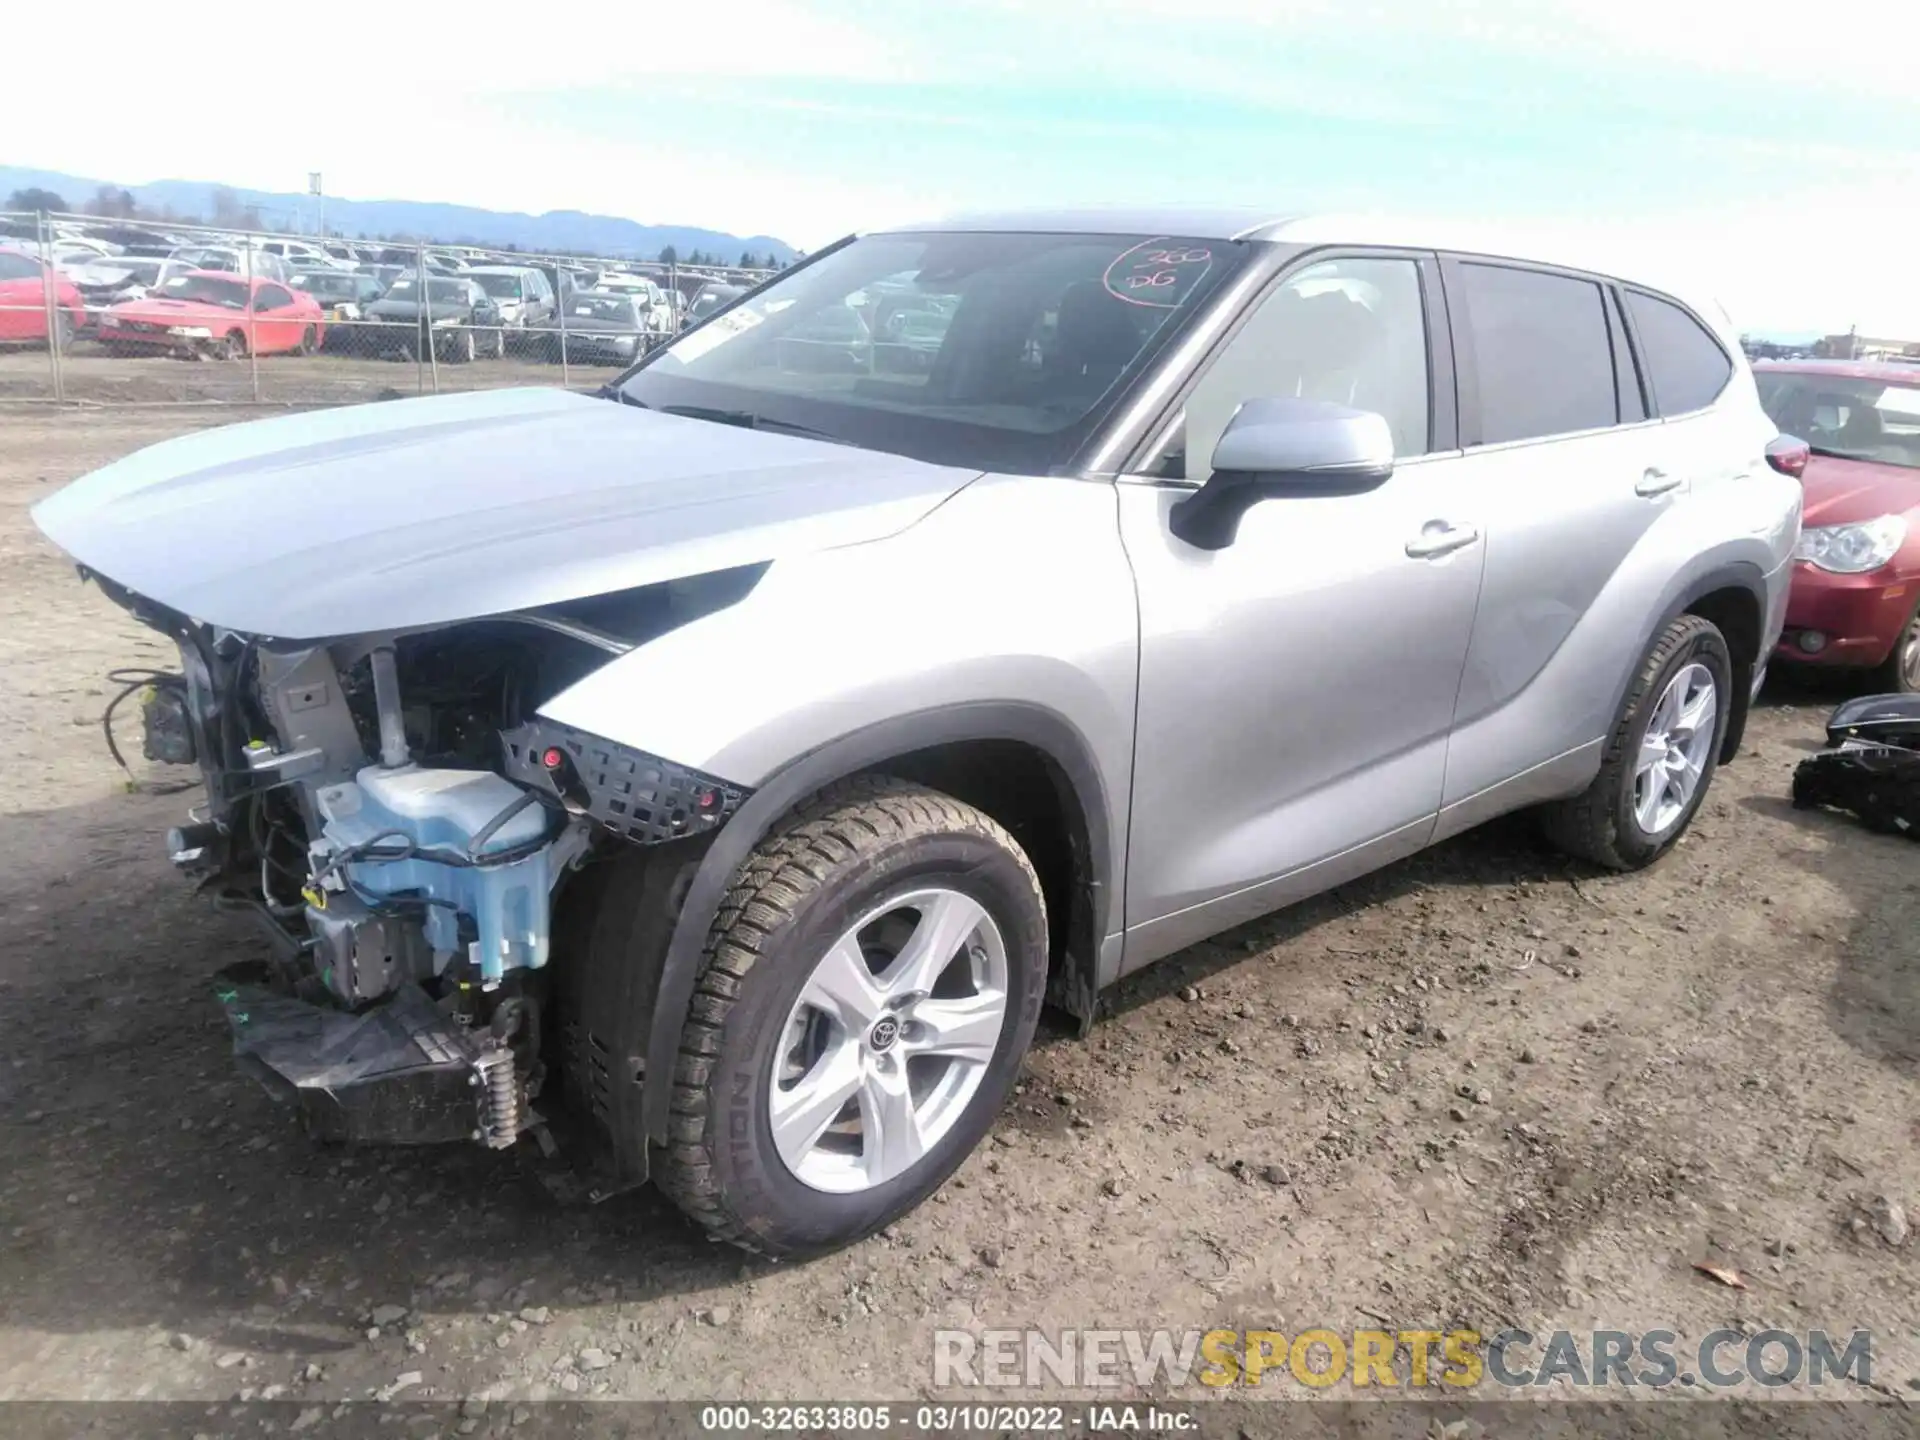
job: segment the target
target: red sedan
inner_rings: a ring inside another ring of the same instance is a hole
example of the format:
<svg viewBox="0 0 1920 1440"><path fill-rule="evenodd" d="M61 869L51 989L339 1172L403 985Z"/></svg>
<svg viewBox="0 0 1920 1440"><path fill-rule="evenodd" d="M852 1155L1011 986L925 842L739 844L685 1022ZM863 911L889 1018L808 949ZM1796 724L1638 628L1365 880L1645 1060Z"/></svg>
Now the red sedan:
<svg viewBox="0 0 1920 1440"><path fill-rule="evenodd" d="M1792 361L1755 365L1763 405L1781 431L1807 441L1812 452L1802 479L1805 494L1803 529L1779 659L1874 671L1872 683L1885 691L1920 692L1920 365L1891 362Z"/></svg>
<svg viewBox="0 0 1920 1440"><path fill-rule="evenodd" d="M101 315L97 338L114 352L150 352L243 358L248 354L315 353L325 335L324 313L312 296L270 279L244 277L213 271L193 271L171 277L143 298L111 307Z"/></svg>
<svg viewBox="0 0 1920 1440"><path fill-rule="evenodd" d="M0 250L0 343L45 343L48 337L46 286L49 267L34 256L15 250ZM86 317L80 292L57 271L53 272L55 333L61 349Z"/></svg>

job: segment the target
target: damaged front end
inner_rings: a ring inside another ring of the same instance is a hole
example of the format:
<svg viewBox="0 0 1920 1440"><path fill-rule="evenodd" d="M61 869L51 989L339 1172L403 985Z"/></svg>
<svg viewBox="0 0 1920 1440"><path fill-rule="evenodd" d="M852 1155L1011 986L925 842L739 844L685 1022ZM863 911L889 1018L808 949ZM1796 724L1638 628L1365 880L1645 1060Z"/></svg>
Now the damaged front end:
<svg viewBox="0 0 1920 1440"><path fill-rule="evenodd" d="M468 1139L501 1149L531 1131L551 1148L536 1101L551 1078L541 1041L553 1032L549 975L556 912L579 869L615 850L711 835L746 797L741 788L540 717L536 705L647 638L746 592L760 566L595 600L589 619L562 606L398 633L289 644L200 624L93 575L115 600L178 644L181 673L149 677L141 709L147 757L199 767L207 797L168 837L169 856L224 908L249 914L270 943L267 961L229 967L218 987L243 1066L298 1107L313 1133L334 1140L413 1144Z"/></svg>

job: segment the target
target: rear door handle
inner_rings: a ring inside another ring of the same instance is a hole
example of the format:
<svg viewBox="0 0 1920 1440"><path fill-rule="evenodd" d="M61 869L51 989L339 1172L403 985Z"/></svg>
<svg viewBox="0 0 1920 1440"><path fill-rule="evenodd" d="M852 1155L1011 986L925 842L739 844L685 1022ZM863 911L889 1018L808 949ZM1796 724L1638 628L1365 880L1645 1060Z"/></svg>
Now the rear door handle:
<svg viewBox="0 0 1920 1440"><path fill-rule="evenodd" d="M1641 480L1635 487L1635 493L1644 498L1653 498L1677 490L1684 484L1684 480L1680 477L1670 475L1656 468L1650 468L1645 471Z"/></svg>
<svg viewBox="0 0 1920 1440"><path fill-rule="evenodd" d="M1443 521L1433 521L1424 526L1419 536L1406 543L1405 552L1411 558L1428 559L1441 557L1476 543L1480 537L1477 530L1468 526L1455 526Z"/></svg>

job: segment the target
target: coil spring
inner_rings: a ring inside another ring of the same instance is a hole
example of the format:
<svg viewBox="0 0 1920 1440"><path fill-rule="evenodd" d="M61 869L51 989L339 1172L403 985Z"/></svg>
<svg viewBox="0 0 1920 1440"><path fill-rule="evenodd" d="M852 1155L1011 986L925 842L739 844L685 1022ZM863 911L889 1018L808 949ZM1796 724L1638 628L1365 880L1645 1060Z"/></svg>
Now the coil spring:
<svg viewBox="0 0 1920 1440"><path fill-rule="evenodd" d="M506 1148L516 1142L521 1126L521 1091L515 1072L512 1051L501 1048L482 1056L475 1064L483 1089L483 1139L489 1148Z"/></svg>

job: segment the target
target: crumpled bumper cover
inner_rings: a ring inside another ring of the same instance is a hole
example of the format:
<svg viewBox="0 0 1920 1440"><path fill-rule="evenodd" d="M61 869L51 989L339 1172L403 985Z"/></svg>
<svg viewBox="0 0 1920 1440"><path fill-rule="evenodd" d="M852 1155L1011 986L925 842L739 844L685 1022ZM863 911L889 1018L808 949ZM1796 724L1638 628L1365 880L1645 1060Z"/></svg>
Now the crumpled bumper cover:
<svg viewBox="0 0 1920 1440"><path fill-rule="evenodd" d="M382 1005L356 1015L278 993L229 973L215 989L233 1032L235 1058L278 1099L293 1101L310 1133L323 1140L386 1144L432 1144L473 1139L483 1134L485 1119L473 1077L478 1051L461 1029L415 986L403 986Z"/></svg>
<svg viewBox="0 0 1920 1440"><path fill-rule="evenodd" d="M501 735L508 777L558 799L571 810L584 814L615 835L637 845L649 845L717 830L752 793L746 788L557 722L538 717Z"/></svg>

